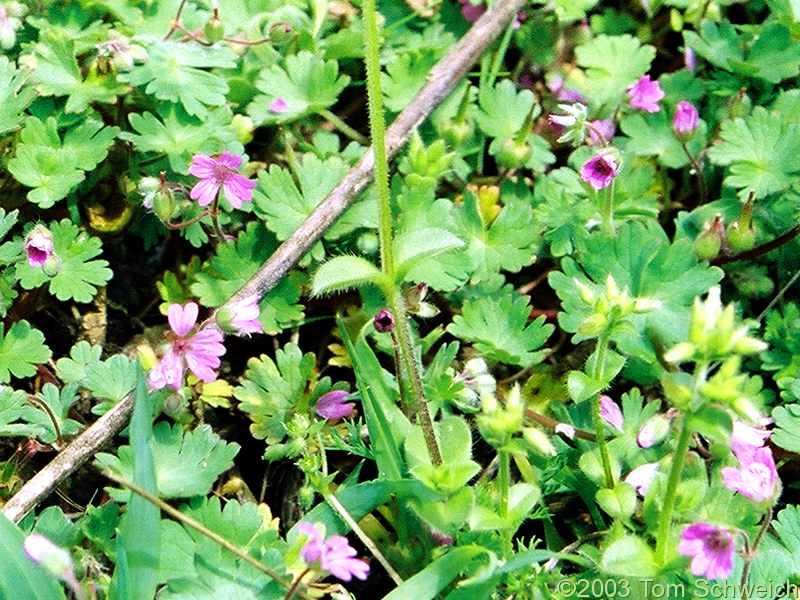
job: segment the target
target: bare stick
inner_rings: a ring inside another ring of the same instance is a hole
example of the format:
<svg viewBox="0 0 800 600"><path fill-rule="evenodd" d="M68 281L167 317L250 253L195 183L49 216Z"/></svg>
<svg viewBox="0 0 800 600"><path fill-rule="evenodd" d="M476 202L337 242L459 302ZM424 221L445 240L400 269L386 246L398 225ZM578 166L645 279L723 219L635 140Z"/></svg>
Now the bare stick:
<svg viewBox="0 0 800 600"><path fill-rule="evenodd" d="M26 483L3 507L3 512L11 521L18 522L42 500L50 494L62 481L91 457L127 424L133 407L133 393L129 393L119 402L87 429L62 451L53 460Z"/></svg>
<svg viewBox="0 0 800 600"><path fill-rule="evenodd" d="M390 160L403 147L413 132L452 91L500 32L512 21L528 0L498 0L443 59L431 71L427 83L387 130L386 140L387 154ZM228 300L227 304L243 299L255 293L261 298L274 288L288 272L336 220L372 180L374 156L370 148L325 199L303 223L275 252L243 287ZM3 508L4 515L14 521L19 521L76 469L91 457L127 424L132 408L132 395L128 395L69 445L52 461L18 491Z"/></svg>

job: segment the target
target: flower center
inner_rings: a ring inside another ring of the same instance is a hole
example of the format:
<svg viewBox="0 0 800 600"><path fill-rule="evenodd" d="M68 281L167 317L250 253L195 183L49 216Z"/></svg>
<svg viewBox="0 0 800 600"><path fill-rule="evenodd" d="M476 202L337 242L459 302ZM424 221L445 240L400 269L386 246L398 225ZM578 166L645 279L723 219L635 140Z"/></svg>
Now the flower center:
<svg viewBox="0 0 800 600"><path fill-rule="evenodd" d="M710 551L717 553L726 551L730 544L730 540L724 531L718 530L707 537L707 545Z"/></svg>
<svg viewBox="0 0 800 600"><path fill-rule="evenodd" d="M213 175L215 179L222 183L226 182L227 180L233 173L229 168L224 165L217 163L213 170Z"/></svg>

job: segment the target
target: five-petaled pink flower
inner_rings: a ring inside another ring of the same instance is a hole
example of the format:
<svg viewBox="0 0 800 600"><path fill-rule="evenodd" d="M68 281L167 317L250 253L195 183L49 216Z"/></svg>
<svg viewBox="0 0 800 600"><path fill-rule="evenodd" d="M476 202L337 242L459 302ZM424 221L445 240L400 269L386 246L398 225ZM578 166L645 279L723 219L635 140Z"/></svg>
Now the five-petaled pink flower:
<svg viewBox="0 0 800 600"><path fill-rule="evenodd" d="M350 394L345 390L332 390L322 395L317 401L315 408L315 412L322 417L333 421L338 419L351 417L355 411L354 405L345 401Z"/></svg>
<svg viewBox="0 0 800 600"><path fill-rule="evenodd" d="M691 563L691 572L698 576L702 575L711 580L728 578L733 569L734 540L730 532L704 522L697 522L685 527L681 533L681 541L677 550L685 556L693 557Z"/></svg>
<svg viewBox="0 0 800 600"><path fill-rule="evenodd" d="M160 361L150 372L148 380L152 388L161 389L168 386L178 390L182 385L186 367L201 380L207 382L216 381L216 370L220 365L220 357L225 353L222 331L214 324L203 326L193 333L199 310L197 303L190 302L183 306L176 304L171 304L168 309L168 321L172 332L170 336L170 346Z"/></svg>
<svg viewBox="0 0 800 600"><path fill-rule="evenodd" d="M624 420L623 415L618 405L607 395L601 395L599 399L600 405L600 414L603 420L610 425L622 432Z"/></svg>
<svg viewBox="0 0 800 600"><path fill-rule="evenodd" d="M326 571L345 582L350 581L353 576L364 581L369 571L369 566L365 561L355 558L356 550L350 546L348 540L344 536L338 535L332 536L323 542L322 534L316 526L309 523L302 522L297 525L297 529L302 533L308 536L309 540L301 550L301 557L309 566L318 565L322 570Z"/></svg>
<svg viewBox="0 0 800 600"><path fill-rule="evenodd" d="M758 503L766 501L773 502L778 495L780 483L771 449L767 447L761 447L754 450L748 455L740 455L740 468L724 467L721 471L724 483L728 488L738 492Z"/></svg>
<svg viewBox="0 0 800 600"><path fill-rule="evenodd" d="M615 157L610 153L602 153L588 160L580 169L580 176L582 180L589 183L593 189L599 190L608 186L612 181L619 169Z"/></svg>
<svg viewBox="0 0 800 600"><path fill-rule="evenodd" d="M688 136L694 133L697 129L699 116L697 109L689 101L681 101L677 105L673 121L673 129L678 136Z"/></svg>
<svg viewBox="0 0 800 600"><path fill-rule="evenodd" d="M652 82L649 75L644 75L635 83L626 89L630 99L629 104L632 108L644 110L650 113L654 113L659 112L660 108L658 103L665 95L657 80Z"/></svg>
<svg viewBox="0 0 800 600"><path fill-rule="evenodd" d="M229 151L225 151L216 159L210 156L202 155L194 155L192 163L189 168L189 173L201 179L192 189L190 193L191 198L197 200L200 206L206 206L210 204L216 199L221 186L229 203L236 208L241 208L242 202L250 202L252 198L252 189L256 188L257 183L236 172L241 164L243 158L239 155L233 155Z"/></svg>
<svg viewBox="0 0 800 600"><path fill-rule="evenodd" d="M51 232L42 225L37 225L30 233L25 244L24 249L27 254L28 263L30 267L39 267L44 265L49 257L53 254L53 241Z"/></svg>
<svg viewBox="0 0 800 600"><path fill-rule="evenodd" d="M260 314L260 310L258 304L258 297L255 293L232 304L227 307L231 312L230 325L234 329L240 334L245 335L252 333L263 333L263 328L261 324L258 320Z"/></svg>

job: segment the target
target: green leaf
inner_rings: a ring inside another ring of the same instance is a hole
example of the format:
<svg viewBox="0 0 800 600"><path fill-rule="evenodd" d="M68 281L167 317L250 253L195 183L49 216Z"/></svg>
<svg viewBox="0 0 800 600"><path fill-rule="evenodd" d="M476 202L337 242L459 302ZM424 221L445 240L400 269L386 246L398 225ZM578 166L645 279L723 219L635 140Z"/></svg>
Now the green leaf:
<svg viewBox="0 0 800 600"><path fill-rule="evenodd" d="M214 433L209 425L203 425L190 432L184 432L179 424L172 426L165 422L160 422L154 427L152 447L158 490L160 495L165 498L188 497L207 494L218 477L232 466L234 457L240 448L237 443L227 443ZM133 475L135 460L134 449L128 445L118 448L118 456L100 452L97 456L97 464L100 469L107 468L130 480ZM129 497L127 493L114 492L115 496L122 498Z"/></svg>
<svg viewBox="0 0 800 600"><path fill-rule="evenodd" d="M478 351L487 358L500 362L526 367L541 361L547 353L546 349L536 351L547 339L554 329L553 325L544 323L543 316L529 323L531 309L526 296L519 295L510 286L504 288L500 294L465 301L461 315L456 315L447 329L449 333L462 339L474 342Z"/></svg>
<svg viewBox="0 0 800 600"><path fill-rule="evenodd" d="M800 452L800 404L795 403L774 408L772 414L776 427L773 432L772 441L778 446L786 450L793 452Z"/></svg>
<svg viewBox="0 0 800 600"><path fill-rule="evenodd" d="M432 68L437 62L437 52L431 51L401 53L386 65L386 70L380 74L384 105L389 111L400 112L408 105L426 82Z"/></svg>
<svg viewBox="0 0 800 600"><path fill-rule="evenodd" d="M0 59L0 134L4 134L19 126L24 118L24 112L36 95L36 90L31 86L25 86L25 74L17 70L7 57L3 56Z"/></svg>
<svg viewBox="0 0 800 600"><path fill-rule="evenodd" d="M526 89L517 91L514 82L508 79L504 79L492 87L482 86L479 95L479 110L476 115L476 121L481 130L490 137L496 138L501 142L514 136L522 126L535 103L535 98L532 92Z"/></svg>
<svg viewBox="0 0 800 600"><path fill-rule="evenodd" d="M284 123L296 120L303 116L325 109L333 105L351 79L345 75L339 75L338 62L331 60L327 61L320 55L304 50L286 57L286 66L272 65L263 70L254 84L261 92L246 109L248 113L258 125L269 123ZM269 104L281 97L289 107L286 112L276 113L269 109Z"/></svg>
<svg viewBox="0 0 800 600"><path fill-rule="evenodd" d="M312 289L314 295L319 295L344 291L366 285L371 284L380 286L386 280L386 275L370 262L363 258L355 256L344 255L335 257L322 264L316 272L313 278Z"/></svg>
<svg viewBox="0 0 800 600"><path fill-rule="evenodd" d="M640 537L632 535L626 535L612 543L604 552L600 565L601 571L613 575L651 577L659 572L652 550Z"/></svg>
<svg viewBox="0 0 800 600"><path fill-rule="evenodd" d="M26 417L31 422L39 425L45 430L40 438L43 442L51 444L57 442L58 436L53 424L53 419L58 426L61 436L70 436L78 432L81 427L80 423L67 417L71 407L79 398L77 394L77 386L70 384L59 388L53 384L48 382L36 396L50 410L46 411L40 405L35 404L36 410Z"/></svg>
<svg viewBox="0 0 800 600"><path fill-rule="evenodd" d="M32 405L28 403L27 396L23 391L15 390L8 386L0 386L0 436L9 436L39 438L45 433L45 428L29 421L35 420L34 414L36 410Z"/></svg>
<svg viewBox="0 0 800 600"><path fill-rule="evenodd" d="M226 150L234 154L244 154L244 148L237 138L235 132L231 126L232 112L229 107L224 106L210 110L202 119L188 114L181 105L166 102L158 104L157 115L150 112L128 114L128 119L134 132L121 132L119 138L132 142L137 150L167 155L171 169L178 173L186 173L194 154L209 155Z"/></svg>
<svg viewBox="0 0 800 600"><path fill-rule="evenodd" d="M85 171L93 170L104 158L119 130L117 127L104 127L101 121L90 118L66 132L62 141L59 137L55 118L50 117L45 123L35 117L29 117L26 121L16 148L16 155L8 163L8 170L21 183L34 189L27 193L27 199L43 208L49 208L57 201L63 198L85 178Z"/></svg>
<svg viewBox="0 0 800 600"><path fill-rule="evenodd" d="M91 346L87 341L82 341L72 347L69 357L61 357L56 363L58 375L65 383L75 383L88 390L97 398L106 399L115 403L119 401L133 389L136 379L136 360L122 354L116 354L103 361L100 357L102 350L101 346Z"/></svg>
<svg viewBox="0 0 800 600"><path fill-rule="evenodd" d="M401 281L406 273L422 262L446 252L464 247L466 243L448 231L442 229L431 227L402 232L395 238L394 243L397 276Z"/></svg>
<svg viewBox="0 0 800 600"><path fill-rule="evenodd" d="M216 255L204 263L199 271L193 274L190 290L199 297L202 305L209 307L219 307L242 287L267 259L277 247L277 242L261 223L250 222L244 231L240 232L236 242L227 242L218 246ZM300 277L295 271L286 276L259 304L260 310L259 320L266 333L277 333L287 326L303 318L302 306L298 304L300 296Z"/></svg>
<svg viewBox="0 0 800 600"><path fill-rule="evenodd" d="M689 162L681 144L672 127L672 121L666 110L662 110L652 114L639 112L625 116L622 121L620 126L622 130L629 138L622 147L632 152L637 156L655 156L660 164L669 168L680 168L686 166ZM706 124L700 120L697 132L687 146L692 156L697 156L706 144Z"/></svg>
<svg viewBox="0 0 800 600"><path fill-rule="evenodd" d="M784 120L781 114L767 111L764 107L758 106L746 117L723 121L720 133L721 143L713 145L708 152L711 161L716 164L728 166L728 174L724 181L725 185L739 189L739 198L746 198L750 190L754 190L756 199L784 190L795 183L800 167L800 156L794 150L800 143L800 126L790 120Z"/></svg>
<svg viewBox="0 0 800 600"><path fill-rule="evenodd" d="M0 344L0 383L7 383L10 379L10 375L20 378L29 377L36 373L36 365L44 363L51 357L52 353L45 343L44 335L38 329L32 328L25 319L14 323L3 336L4 325L0 322L0 336L2 340Z"/></svg>
<svg viewBox="0 0 800 600"><path fill-rule="evenodd" d="M462 418L449 415L433 425L441 453L442 464L437 467L433 466L430 457L421 426L414 426L409 430L404 443L405 454L410 473L430 488L444 494L452 494L465 487L475 474L480 470L480 466L472 459L472 437L468 426Z"/></svg>
<svg viewBox="0 0 800 600"><path fill-rule="evenodd" d="M605 488L598 490L596 497L596 501L607 514L616 519L629 519L634 512L637 506L638 502L636 490L628 483L622 481L616 483L613 489Z"/></svg>
<svg viewBox="0 0 800 600"><path fill-rule="evenodd" d="M25 261L18 262L15 269L21 285L25 289L33 289L47 283L51 294L63 301L71 299L77 302L86 303L92 300L97 291L97 287L103 286L112 276L112 270L107 268L108 262L101 259L92 260L101 252L101 242L99 238L90 236L66 219L51 223L49 228L53 238L53 252L59 261L54 274L46 273L44 267L32 267Z"/></svg>
<svg viewBox="0 0 800 600"><path fill-rule="evenodd" d="M224 104L229 90L227 82L223 77L205 70L213 67L232 68L236 66L236 56L231 49L223 45L205 46L198 44L159 40L155 38L139 38L138 41L145 45L148 52L148 60L141 64L135 64L130 72L118 74L118 78L135 86L146 86L144 91L159 99L182 104L188 114L205 118L208 106L220 106Z"/></svg>
<svg viewBox="0 0 800 600"><path fill-rule="evenodd" d="M276 352L274 361L265 355L250 359L247 364L248 368L240 385L234 389L234 396L240 401L239 409L247 414L252 422L250 430L254 437L265 440L268 444L275 444L282 441L286 433L285 425L292 413L305 414L319 397L331 389L331 380L327 377L319 379L316 370L316 360L313 353L302 354L297 345L290 343Z"/></svg>
<svg viewBox="0 0 800 600"><path fill-rule="evenodd" d="M64 593L59 584L42 569L34 564L24 553L23 546L25 536L20 528L3 515L0 510L0 538L3 542L0 546L0 598L9 599L52 600L61 600L65 598Z"/></svg>
<svg viewBox="0 0 800 600"><path fill-rule="evenodd" d="M718 24L710 20L704 20L701 26L700 35L689 29L683 31L684 38L687 46L692 48L696 53L716 66L727 70L731 69L731 60L741 62L743 55L741 44L734 26L727 19Z"/></svg>
<svg viewBox="0 0 800 600"><path fill-rule="evenodd" d="M80 113L86 111L90 104L97 102L110 104L116 102L118 96L130 88L117 82L112 73L101 74L95 69L90 69L85 79L77 62L75 43L66 33L48 30L41 33L39 42L34 47L34 56L36 60L36 67L32 72L32 80L36 82L39 94L43 96L68 96L64 110L68 113Z"/></svg>
<svg viewBox="0 0 800 600"><path fill-rule="evenodd" d="M629 35L610 36L602 34L577 47L575 51L578 65L585 70L585 80L582 86L592 109L604 116L614 110L620 103L627 88L648 71L656 53L654 48L649 45L642 46L639 40Z"/></svg>

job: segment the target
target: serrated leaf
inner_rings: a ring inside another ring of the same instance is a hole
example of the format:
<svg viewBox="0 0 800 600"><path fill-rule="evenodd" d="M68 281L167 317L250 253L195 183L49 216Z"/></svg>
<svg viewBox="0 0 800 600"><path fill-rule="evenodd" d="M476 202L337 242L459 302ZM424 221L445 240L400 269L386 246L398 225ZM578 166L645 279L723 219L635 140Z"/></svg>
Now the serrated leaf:
<svg viewBox="0 0 800 600"><path fill-rule="evenodd" d="M207 46L191 43L182 43L151 38L136 39L145 45L149 55L144 63L134 65L131 71L118 74L118 78L135 86L145 86L145 92L159 99L181 104L190 115L205 117L208 106L219 106L224 105L229 88L226 79L205 69L216 68L232 68L236 66L236 56L230 48L221 45Z"/></svg>
<svg viewBox="0 0 800 600"><path fill-rule="evenodd" d="M747 117L723 121L720 133L721 143L712 146L708 152L710 158L715 164L728 166L728 174L723 182L727 185L739 189L739 198L746 198L752 188L755 192L755 198L762 198L770 194L780 192L795 183L800 167L800 156L795 150L800 144L800 127L792 121L785 121L779 113L767 111L764 107L758 106Z"/></svg>
<svg viewBox="0 0 800 600"><path fill-rule="evenodd" d="M517 294L509 286L496 295L465 301L461 315L456 315L447 329L449 333L462 339L474 342L477 349L483 356L492 360L525 367L541 362L548 350L535 350L543 345L554 329L553 325L544 323L543 316L529 323L531 309L527 297Z"/></svg>
<svg viewBox="0 0 800 600"><path fill-rule="evenodd" d="M71 299L83 303L90 302L100 286L104 285L112 276L112 271L107 267L108 262L101 259L94 259L101 251L101 242L99 238L90 236L66 219L51 223L49 228L53 238L53 252L58 259L58 265L54 275L48 274L43 267L31 267L26 260L16 264L16 272L23 289L33 289L47 283L51 294L63 301Z"/></svg>
<svg viewBox="0 0 800 600"><path fill-rule="evenodd" d="M245 230L241 232L235 242L227 242L218 246L216 255L204 263L199 271L193 275L190 290L199 297L202 305L213 308L220 306L242 287L277 247L277 242L261 223L250 223ZM298 303L300 295L300 287L297 274L289 273L260 303L260 314L259 319L265 332L277 332L303 317L302 307Z"/></svg>
<svg viewBox="0 0 800 600"><path fill-rule="evenodd" d="M313 278L312 285L313 295L319 295L340 292L370 284L379 286L387 277L375 265L363 258L355 256L344 255L335 257L322 264L316 272Z"/></svg>
<svg viewBox="0 0 800 600"><path fill-rule="evenodd" d="M1 55L0 60L0 134L3 134L19 126L24 118L24 111L36 95L35 89L31 86L25 86L25 75L17 70L7 57Z"/></svg>
<svg viewBox="0 0 800 600"><path fill-rule="evenodd" d="M655 156L660 164L669 168L680 168L686 166L689 162L687 155L673 129L671 117L663 110L652 114L639 112L625 116L621 123L620 128L629 138L623 147L638 156ZM706 144L706 126L704 122L700 121L695 135L687 145L691 156L697 156Z"/></svg>
<svg viewBox="0 0 800 600"><path fill-rule="evenodd" d="M718 24L710 20L704 20L700 29L700 35L689 29L683 31L684 38L687 46L692 48L697 54L720 68L730 69L730 60L742 61L743 53L738 35L733 25L729 21L724 20Z"/></svg>
<svg viewBox="0 0 800 600"><path fill-rule="evenodd" d="M525 89L518 91L514 82L508 79L503 79L493 87L481 87L479 98L479 110L476 115L476 122L483 132L491 137L498 138L501 142L515 135L521 127L536 102L533 93L529 90Z"/></svg>
<svg viewBox="0 0 800 600"><path fill-rule="evenodd" d="M234 389L234 396L240 401L239 409L248 414L252 422L250 429L254 437L265 440L269 444L275 444L282 441L286 433L285 426L291 411L302 414L323 394L331 389L330 378L317 379L315 355L311 353L302 354L298 346L291 343L276 351L274 360L264 355L249 360L247 370L241 384Z"/></svg>
<svg viewBox="0 0 800 600"><path fill-rule="evenodd" d="M397 277L401 279L405 274L419 263L446 252L464 247L465 242L446 230L432 227L432 228L415 229L410 231L400 233L394 240Z"/></svg>
<svg viewBox="0 0 800 600"><path fill-rule="evenodd" d="M0 436L13 436L38 438L46 432L43 427L30 421L35 418L34 414L36 409L28 403L27 396L23 391L15 390L8 386L0 386Z"/></svg>
<svg viewBox="0 0 800 600"><path fill-rule="evenodd" d="M8 163L8 169L19 182L34 189L27 193L27 199L43 208L49 208L58 200L63 198L85 178L85 171L93 170L104 158L119 130L117 127L106 127L98 120L88 119L65 133L62 142L58 135L56 121L51 117L45 123L35 117L29 117L26 121L16 148L16 154Z"/></svg>
<svg viewBox="0 0 800 600"><path fill-rule="evenodd" d="M400 112L410 103L425 83L430 73L432 67L437 63L437 53L430 51L425 52L413 52L400 54L387 64L385 72L381 72L381 86L384 99L384 104L387 109L394 112Z"/></svg>
<svg viewBox="0 0 800 600"><path fill-rule="evenodd" d="M150 112L132 113L127 117L134 132L122 132L120 138L133 143L136 149L142 152L166 153L171 169L178 173L186 173L195 153L209 155L226 150L234 154L244 154L244 148L237 138L235 132L231 126L232 112L230 108L225 106L210 110L202 119L189 115L181 105L166 102L159 105L157 115Z"/></svg>
<svg viewBox="0 0 800 600"><path fill-rule="evenodd" d="M800 404L791 404L777 407L773 410L772 414L776 427L771 438L773 442L780 447L793 452L800 452Z"/></svg>
<svg viewBox="0 0 800 600"><path fill-rule="evenodd" d="M303 50L287 57L285 67L271 65L262 71L255 84L261 92L247 108L247 112L257 124L274 123L284 123L296 120L301 117L332 106L351 79L346 75L339 75L338 62L331 60L327 61L320 55ZM269 105L278 98L284 99L289 108L284 112L274 112L269 109Z"/></svg>
<svg viewBox="0 0 800 600"><path fill-rule="evenodd" d="M36 397L50 409L46 412L38 403L34 403L36 410L26 417L32 423L40 425L45 431L39 438L46 443L53 443L57 441L59 432L61 437L74 435L82 426L76 421L67 417L71 407L79 398L77 394L77 387L73 384L65 385L60 389L51 383L46 383ZM53 419L60 430L55 430Z"/></svg>
<svg viewBox="0 0 800 600"><path fill-rule="evenodd" d="M218 477L232 466L233 460L239 449L239 445L235 443L225 443L207 424L186 433L178 423L172 426L165 422L159 422L153 429L152 451L155 464L156 480L159 493L163 498L181 498L207 494ZM97 458L97 468L110 470L129 480L133 477L134 457L132 446L119 447L117 456L106 453L98 453ZM114 495L121 500L130 496L127 492L114 491Z"/></svg>
<svg viewBox="0 0 800 600"><path fill-rule="evenodd" d="M112 73L100 74L94 69L90 69L85 79L77 62L75 43L65 32L46 30L41 33L40 41L34 47L36 66L31 75L32 80L36 82L40 96L68 96L64 110L69 113L80 113L85 111L92 102L114 103L118 96L130 88L117 82Z"/></svg>
<svg viewBox="0 0 800 600"><path fill-rule="evenodd" d="M578 66L585 69L585 80L582 85L591 108L603 115L615 109L623 98L626 89L648 71L656 53L654 48L649 45L642 46L637 39L627 34L612 36L601 34L575 49Z"/></svg>
<svg viewBox="0 0 800 600"><path fill-rule="evenodd" d="M36 364L44 363L51 357L52 353L45 343L44 335L38 329L32 328L25 319L14 323L3 336L4 325L0 322L0 336L2 340L0 344L0 383L7 383L10 379L10 375L20 378L32 376L36 373Z"/></svg>

